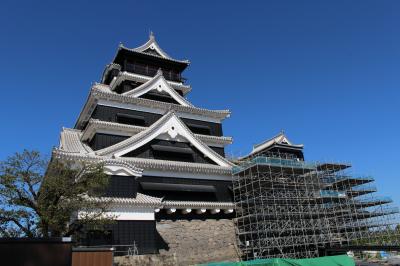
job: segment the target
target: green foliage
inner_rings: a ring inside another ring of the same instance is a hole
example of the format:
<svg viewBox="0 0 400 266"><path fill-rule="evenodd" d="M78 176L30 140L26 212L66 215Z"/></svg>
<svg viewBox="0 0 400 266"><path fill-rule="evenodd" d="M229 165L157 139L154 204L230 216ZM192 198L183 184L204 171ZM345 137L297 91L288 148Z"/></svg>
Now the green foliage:
<svg viewBox="0 0 400 266"><path fill-rule="evenodd" d="M368 232L368 237L361 238L356 240L354 240L350 243L353 245L378 245L376 246L383 245L399 245L400 243L400 227L398 224L396 227L388 226L381 228L378 230Z"/></svg>
<svg viewBox="0 0 400 266"><path fill-rule="evenodd" d="M43 175L43 170L47 165L45 160L43 160L38 152L24 150L23 153L18 153L8 158L4 162L0 162L0 235L13 237L24 235L30 237L38 236L38 217L36 214L38 211L37 201L38 197L38 191Z"/></svg>
<svg viewBox="0 0 400 266"><path fill-rule="evenodd" d="M49 163L43 159L39 152L25 150L21 153L17 153L0 163L0 236L25 236L30 237L41 236L45 237L54 236L69 236L77 233L85 226L95 227L101 229L105 223L110 223L113 217L109 217L105 215L109 205L108 201L97 201L92 199L101 195L108 184L109 177L104 173L102 165L94 164L80 164L52 159Z"/></svg>

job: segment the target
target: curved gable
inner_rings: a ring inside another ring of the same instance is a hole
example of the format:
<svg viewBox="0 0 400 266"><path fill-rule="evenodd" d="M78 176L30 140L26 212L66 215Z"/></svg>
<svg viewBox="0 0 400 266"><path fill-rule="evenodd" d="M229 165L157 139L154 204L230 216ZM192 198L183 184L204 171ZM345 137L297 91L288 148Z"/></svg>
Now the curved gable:
<svg viewBox="0 0 400 266"><path fill-rule="evenodd" d="M193 105L175 91L169 84L165 79L163 75L161 70L158 70L157 74L153 78L136 88L126 92L122 94L126 96L131 96L136 98L141 96L153 90L158 92L161 93L166 93L170 96L178 103L181 105L186 106L193 106Z"/></svg>
<svg viewBox="0 0 400 266"><path fill-rule="evenodd" d="M123 141L109 147L103 149L96 152L96 154L103 156L121 157L126 154L139 148L160 136L162 136L168 140L175 141L180 140L178 141L186 140L205 156L220 166L227 167L231 167L233 164L217 153L210 148L195 136L175 114L173 111L170 111L151 126L145 130Z"/></svg>
<svg viewBox="0 0 400 266"><path fill-rule="evenodd" d="M148 53L154 55L160 56L164 58L171 59L172 59L166 52L162 50L156 41L153 32L151 32L149 38L149 40L144 44L143 45L133 49L134 50L140 52Z"/></svg>

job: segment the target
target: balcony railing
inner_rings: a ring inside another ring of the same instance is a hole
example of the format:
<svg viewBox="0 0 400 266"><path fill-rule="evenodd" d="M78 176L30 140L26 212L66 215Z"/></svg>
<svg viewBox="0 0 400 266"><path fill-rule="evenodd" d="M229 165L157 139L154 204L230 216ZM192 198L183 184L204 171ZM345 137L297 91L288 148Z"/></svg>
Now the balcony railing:
<svg viewBox="0 0 400 266"><path fill-rule="evenodd" d="M366 182L370 182L374 181L374 178L370 177L355 177L349 176L343 175L345 176L333 176L325 177L324 180L327 183L335 183L341 181L347 180L352 181L350 180L357 181Z"/></svg>
<svg viewBox="0 0 400 266"><path fill-rule="evenodd" d="M308 169L315 169L315 165L313 164L306 163L306 162L294 159L287 159L268 157L261 156L257 156L257 157L252 158L249 160L242 163L238 166L233 167L233 172L235 173L239 172L244 169L257 164L272 165L270 166L287 167L299 168Z"/></svg>
<svg viewBox="0 0 400 266"><path fill-rule="evenodd" d="M329 197L340 198L345 197L347 196L345 192L343 191L324 190L321 190L319 194L319 196L324 197Z"/></svg>
<svg viewBox="0 0 400 266"><path fill-rule="evenodd" d="M365 185L361 185L355 186L350 189L353 191L359 192L368 191L375 191L373 192L377 191L377 187L374 185L367 184Z"/></svg>
<svg viewBox="0 0 400 266"><path fill-rule="evenodd" d="M359 198L353 199L353 203L356 204L384 204L392 202L392 199L389 197L385 197L385 196L383 197L372 197Z"/></svg>
<svg viewBox="0 0 400 266"><path fill-rule="evenodd" d="M126 71L142 75L153 77L156 75L159 68L147 65L139 64L134 63L136 64L127 63L126 66ZM166 69L162 69L163 73L163 75L167 80L179 82L183 82L185 78L182 78L180 73L175 72L171 70Z"/></svg>

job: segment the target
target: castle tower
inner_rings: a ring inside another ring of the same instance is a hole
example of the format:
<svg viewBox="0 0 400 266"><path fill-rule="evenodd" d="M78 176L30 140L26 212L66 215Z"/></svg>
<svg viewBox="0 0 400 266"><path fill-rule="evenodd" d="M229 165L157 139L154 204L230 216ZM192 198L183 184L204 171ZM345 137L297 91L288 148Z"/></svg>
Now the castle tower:
<svg viewBox="0 0 400 266"><path fill-rule="evenodd" d="M191 87L185 83L182 73L189 65L189 61L174 59L161 49L155 38L151 33L149 39L144 45L133 49L120 45L112 62L105 67L100 83L94 83L73 129L63 128L60 139L60 146L53 151L53 156L61 159L88 162L104 162L106 172L110 177L110 183L104 198L113 202L109 213L116 216L116 222L108 227L109 234L103 235L92 232L87 233L86 245L136 245L140 254L157 252L157 240L156 221L162 219L206 219L229 218L233 217L234 207L232 200L231 173L232 163L225 159L225 146L232 143L232 138L223 136L222 121L230 115L229 110L212 110L196 107L186 99L186 95L191 91Z"/></svg>

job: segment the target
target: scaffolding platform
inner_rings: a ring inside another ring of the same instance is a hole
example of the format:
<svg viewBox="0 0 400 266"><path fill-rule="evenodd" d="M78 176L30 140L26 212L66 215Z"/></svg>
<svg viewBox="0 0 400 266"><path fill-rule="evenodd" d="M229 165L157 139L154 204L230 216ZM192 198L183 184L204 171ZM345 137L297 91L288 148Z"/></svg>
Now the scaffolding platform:
<svg viewBox="0 0 400 266"><path fill-rule="evenodd" d="M239 249L244 260L271 258L291 258L295 259L319 257L324 255L324 250L335 247L342 249L357 245L372 245L399 246L398 209L391 206L392 200L386 197L379 197L375 195L377 191L372 177L354 177L347 172L352 165L340 163L331 163L307 162L290 154L264 153L253 157L249 156L238 161L238 165L233 169L233 191L236 208L236 230Z"/></svg>

